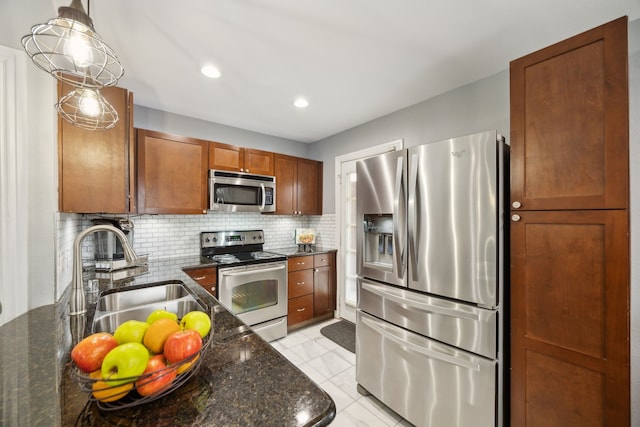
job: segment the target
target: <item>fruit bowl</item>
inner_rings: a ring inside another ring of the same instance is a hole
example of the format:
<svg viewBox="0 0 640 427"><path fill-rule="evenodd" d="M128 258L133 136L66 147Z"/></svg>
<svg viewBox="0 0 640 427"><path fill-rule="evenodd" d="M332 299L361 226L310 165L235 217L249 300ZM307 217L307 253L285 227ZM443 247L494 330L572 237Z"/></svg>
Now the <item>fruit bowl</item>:
<svg viewBox="0 0 640 427"><path fill-rule="evenodd" d="M72 375L82 390L88 393L90 401L95 402L99 409L109 411L144 404L166 396L190 380L198 371L211 341L213 317L213 311L180 281L173 281L142 285L138 285L102 293L98 300L90 334L74 347L71 353Z"/></svg>
<svg viewBox="0 0 640 427"><path fill-rule="evenodd" d="M97 407L102 410L109 411L145 404L170 394L187 382L199 371L206 352L211 344L211 331L202 341L202 347L197 353L182 360L157 370L134 377L127 377L121 378L117 381L125 383L113 386L93 374L88 374L79 369L76 364L72 362L72 373L81 390L88 392L89 400L96 403ZM138 391L139 387L143 387L155 382L161 382L167 378L168 385L154 392L142 394Z"/></svg>

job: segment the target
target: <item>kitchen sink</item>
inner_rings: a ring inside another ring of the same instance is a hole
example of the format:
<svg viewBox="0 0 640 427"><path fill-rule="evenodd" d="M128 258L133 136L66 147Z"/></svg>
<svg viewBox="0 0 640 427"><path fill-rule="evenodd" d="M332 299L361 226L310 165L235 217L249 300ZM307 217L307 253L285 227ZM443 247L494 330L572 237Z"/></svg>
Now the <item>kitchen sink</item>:
<svg viewBox="0 0 640 427"><path fill-rule="evenodd" d="M96 311L118 311L140 306L145 304L160 303L176 300L191 295L184 284L177 282L163 283L159 284L152 284L153 286L142 285L142 287L125 288L120 290L109 291L101 295L96 306Z"/></svg>
<svg viewBox="0 0 640 427"><path fill-rule="evenodd" d="M92 325L92 332L108 332L113 333L118 326L124 322L130 320L144 321L154 310L164 310L175 313L180 318L190 311L202 311L208 313L206 306L187 288L185 284L179 281L169 281L128 287L120 289L109 290L101 294L96 305L96 309Z"/></svg>

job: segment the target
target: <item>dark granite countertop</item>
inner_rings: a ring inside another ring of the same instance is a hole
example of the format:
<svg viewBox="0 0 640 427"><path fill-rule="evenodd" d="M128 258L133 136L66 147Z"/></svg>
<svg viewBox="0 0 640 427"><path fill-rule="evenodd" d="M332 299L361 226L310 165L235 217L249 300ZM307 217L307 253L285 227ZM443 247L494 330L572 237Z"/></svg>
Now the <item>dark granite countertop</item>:
<svg viewBox="0 0 640 427"><path fill-rule="evenodd" d="M325 247L313 245L310 245L310 250L306 251L301 251L299 247L297 246L286 247L282 248L270 249L267 251L281 254L290 257L313 255L338 251L334 248Z"/></svg>
<svg viewBox="0 0 640 427"><path fill-rule="evenodd" d="M72 337L66 301L32 310L0 327L0 375L3 379L2 393L3 403L0 419L1 426L41 425L82 426L116 425L121 426L250 426L327 426L335 416L335 406L328 394L233 315L184 273L183 269L213 264L201 262L199 257L150 261L148 273L121 281L100 280L100 289L169 280L182 280L204 302L213 309L211 344L205 355L199 372L188 382L167 396L152 402L131 408L107 412L99 410L80 389L72 376L69 355ZM87 335L97 293L88 295L89 309L84 324Z"/></svg>

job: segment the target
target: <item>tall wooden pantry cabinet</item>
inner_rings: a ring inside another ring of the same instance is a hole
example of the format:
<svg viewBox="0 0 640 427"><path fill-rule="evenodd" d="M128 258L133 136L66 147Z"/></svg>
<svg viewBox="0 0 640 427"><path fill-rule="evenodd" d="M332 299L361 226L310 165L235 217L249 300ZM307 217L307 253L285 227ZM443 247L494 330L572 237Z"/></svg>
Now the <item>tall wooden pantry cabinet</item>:
<svg viewBox="0 0 640 427"><path fill-rule="evenodd" d="M511 131L511 426L630 426L630 296L628 78L627 18L624 17L513 61L510 65Z"/></svg>

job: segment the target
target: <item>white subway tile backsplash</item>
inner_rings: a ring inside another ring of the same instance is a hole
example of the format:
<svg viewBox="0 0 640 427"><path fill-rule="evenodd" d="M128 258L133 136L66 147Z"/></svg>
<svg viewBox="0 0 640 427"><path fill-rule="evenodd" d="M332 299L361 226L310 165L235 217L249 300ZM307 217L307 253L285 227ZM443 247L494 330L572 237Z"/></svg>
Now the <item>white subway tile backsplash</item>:
<svg viewBox="0 0 640 427"><path fill-rule="evenodd" d="M336 247L335 224L335 214L319 216L288 216L264 215L256 213L210 213L205 215L144 215L128 217L134 223L133 240L133 247L138 254L148 256L152 259L198 255L200 247L199 236L202 231L237 230L263 229L265 234L265 250L295 246L295 228L316 228L316 244L325 247ZM93 241L89 235L83 243L83 258L93 258ZM92 217L88 216L80 221L71 237L71 246L77 233L90 226ZM74 221L78 222L79 215L75 215ZM60 214L61 217L69 214Z"/></svg>

